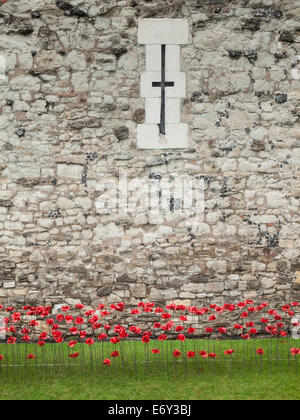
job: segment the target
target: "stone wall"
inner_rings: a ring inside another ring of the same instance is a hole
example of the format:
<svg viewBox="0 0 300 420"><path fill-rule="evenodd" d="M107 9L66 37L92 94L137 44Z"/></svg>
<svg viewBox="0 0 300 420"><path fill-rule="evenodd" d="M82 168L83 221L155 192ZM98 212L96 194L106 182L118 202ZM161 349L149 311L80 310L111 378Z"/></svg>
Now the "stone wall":
<svg viewBox="0 0 300 420"><path fill-rule="evenodd" d="M0 303L58 304L68 299L80 299L85 305L124 300L133 303L143 298L159 302L176 301L194 305L212 302L234 302L246 298L277 302L300 298L299 160L300 156L299 121L300 55L299 6L296 0L68 0L0 0L0 57L4 57L5 67L0 80ZM161 17L188 18L193 43L182 47L182 71L186 72L188 95L182 105L182 120L190 126L189 148L181 151L138 150L136 146L136 125L144 120L144 102L139 95L140 74L145 69L145 47L137 44L137 25L140 17ZM102 180L117 175L121 169L131 178L150 178L159 182L162 176L186 173L205 180L205 215L195 232L174 214L152 216L146 212L127 215L99 212L95 203L103 192L99 186Z"/></svg>

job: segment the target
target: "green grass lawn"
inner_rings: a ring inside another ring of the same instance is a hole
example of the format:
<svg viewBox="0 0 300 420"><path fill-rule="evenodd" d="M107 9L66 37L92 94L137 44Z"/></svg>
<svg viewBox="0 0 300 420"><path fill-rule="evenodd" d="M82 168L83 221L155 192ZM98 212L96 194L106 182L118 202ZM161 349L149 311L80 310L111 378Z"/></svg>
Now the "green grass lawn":
<svg viewBox="0 0 300 420"><path fill-rule="evenodd" d="M6 355L7 360L3 360L0 370L0 400L8 400L165 400L274 400L300 400L300 356L290 357L289 352L290 347L299 347L298 340L274 340L239 341L190 340L181 345L178 341L166 343L134 344L125 343L121 346L108 343L90 347L80 344L71 352L78 351L82 355L74 361L67 357L69 350L66 345L47 345L44 349L37 349L36 345L9 347L9 353L5 353L7 346L0 344L0 354ZM176 359L172 357L172 352L176 347L184 354L189 350L197 350L215 351L218 355L217 360L197 358L187 360L186 355ZM116 349L123 354L123 358L112 359L112 366L103 366L101 361ZM29 361L24 365L24 354L35 353L38 359ZM235 348L234 356L224 356L224 349ZM257 356L255 350L260 347L265 349L264 357ZM161 354L153 355L150 350L155 347L161 349ZM54 359L56 367L52 367ZM19 366L11 367L12 363ZM45 368L44 364L50 365Z"/></svg>

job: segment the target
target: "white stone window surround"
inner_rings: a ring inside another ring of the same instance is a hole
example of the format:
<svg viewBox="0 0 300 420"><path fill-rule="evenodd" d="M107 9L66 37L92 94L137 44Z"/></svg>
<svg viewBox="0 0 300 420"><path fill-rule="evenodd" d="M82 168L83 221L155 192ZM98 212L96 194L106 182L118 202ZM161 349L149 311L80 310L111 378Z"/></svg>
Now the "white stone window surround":
<svg viewBox="0 0 300 420"><path fill-rule="evenodd" d="M180 149L188 147L188 125L180 122L181 106L182 99L186 97L186 74L180 71L180 45L189 43L189 27L186 19L141 19L139 23L138 34L138 42L145 45L146 51L146 72L141 75L141 97L145 98L145 109L146 113L145 124L138 125L137 130L137 147L140 149ZM154 82L161 82L162 74L162 45L165 45L165 78L166 82L172 82L173 86L165 87L165 134L161 134L160 130L161 114L162 92L161 87L153 87Z"/></svg>
<svg viewBox="0 0 300 420"><path fill-rule="evenodd" d="M162 18L160 19L142 19L139 21L138 34L138 43L147 45L156 44L174 45L189 44L189 30L188 23L186 19L178 19Z"/></svg>

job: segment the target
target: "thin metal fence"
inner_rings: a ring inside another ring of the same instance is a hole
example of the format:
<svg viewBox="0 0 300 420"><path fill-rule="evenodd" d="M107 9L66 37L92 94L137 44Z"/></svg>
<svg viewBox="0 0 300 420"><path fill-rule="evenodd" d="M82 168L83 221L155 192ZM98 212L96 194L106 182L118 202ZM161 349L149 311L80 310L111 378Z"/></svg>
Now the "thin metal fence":
<svg viewBox="0 0 300 420"><path fill-rule="evenodd" d="M35 307L25 306L20 309L0 306L1 334L0 341L0 378L12 378L18 380L33 377L45 378L60 375L80 375L84 376L113 374L117 371L127 375L171 375L220 374L224 375L245 374L250 371L264 374L277 372L298 373L300 360L299 337L299 304L295 302L279 306L274 310L266 301L256 306L253 301L249 300L236 304L212 305L200 308L171 304L163 308L152 302L141 302L134 308L128 307L123 303L113 304L108 308L102 303L97 309L85 308L80 302L74 306L62 305L58 311L48 307Z"/></svg>

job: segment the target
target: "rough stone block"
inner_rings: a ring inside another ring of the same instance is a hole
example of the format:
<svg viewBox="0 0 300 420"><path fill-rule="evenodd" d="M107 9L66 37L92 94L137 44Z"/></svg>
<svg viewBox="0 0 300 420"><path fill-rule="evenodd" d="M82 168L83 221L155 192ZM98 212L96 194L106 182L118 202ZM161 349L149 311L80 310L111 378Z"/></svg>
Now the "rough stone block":
<svg viewBox="0 0 300 420"><path fill-rule="evenodd" d="M10 289L15 288L16 284L15 281L8 281L3 283L3 288L6 289Z"/></svg>
<svg viewBox="0 0 300 420"><path fill-rule="evenodd" d="M59 164L57 167L57 174L59 177L68 178L80 179L82 176L83 171L83 167L79 165L71 165Z"/></svg>

